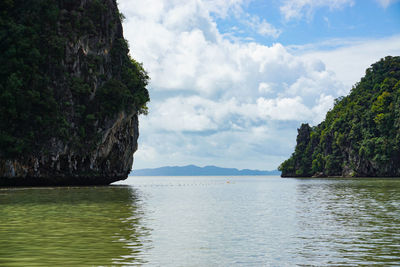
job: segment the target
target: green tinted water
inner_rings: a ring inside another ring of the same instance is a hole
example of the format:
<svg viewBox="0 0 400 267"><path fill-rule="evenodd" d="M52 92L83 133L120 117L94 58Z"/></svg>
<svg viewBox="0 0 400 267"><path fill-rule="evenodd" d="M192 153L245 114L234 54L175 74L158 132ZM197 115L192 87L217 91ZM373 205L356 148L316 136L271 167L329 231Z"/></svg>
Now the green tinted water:
<svg viewBox="0 0 400 267"><path fill-rule="evenodd" d="M365 265L400 265L400 179L283 179L276 177L170 177L132 177L118 185L106 187L44 188L23 189L0 188L0 266L100 266L120 265L181 266L245 266L340 265L344 266Z"/></svg>
<svg viewBox="0 0 400 267"><path fill-rule="evenodd" d="M0 265L13 266L45 265L49 266L101 265L144 263L137 255L142 249L143 245L142 241L149 232L139 224L142 213L138 205L139 200L135 197L134 189L127 187L83 187L81 188L62 188L12 189L0 190Z"/></svg>

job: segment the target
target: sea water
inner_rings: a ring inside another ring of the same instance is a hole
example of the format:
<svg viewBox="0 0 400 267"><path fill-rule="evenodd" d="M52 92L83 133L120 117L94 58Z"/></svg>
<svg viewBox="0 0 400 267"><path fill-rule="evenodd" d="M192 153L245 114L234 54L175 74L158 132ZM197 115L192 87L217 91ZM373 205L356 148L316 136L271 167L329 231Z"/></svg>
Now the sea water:
<svg viewBox="0 0 400 267"><path fill-rule="evenodd" d="M163 266L282 266L305 265L400 265L400 179L371 178L345 179L286 179L268 176L218 177L132 177L109 186L99 187L6 188L0 188L0 266L21 266L38 265L42 266L77 265L87 266L134 265Z"/></svg>

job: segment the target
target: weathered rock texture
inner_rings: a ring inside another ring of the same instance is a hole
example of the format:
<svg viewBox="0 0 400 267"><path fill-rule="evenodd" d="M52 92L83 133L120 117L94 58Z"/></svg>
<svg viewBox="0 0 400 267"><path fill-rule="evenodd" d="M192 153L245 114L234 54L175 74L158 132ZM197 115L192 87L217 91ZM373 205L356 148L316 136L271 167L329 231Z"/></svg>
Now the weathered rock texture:
<svg viewBox="0 0 400 267"><path fill-rule="evenodd" d="M53 30L58 42L59 56L50 55L51 61L40 70L48 77L47 89L54 99L54 124L41 129L41 124L25 126L34 133L35 139L21 151L10 153L4 148L0 153L0 186L29 185L85 185L106 184L126 178L132 167L134 153L137 149L138 129L138 114L143 110L148 99L148 93L145 88L148 77L139 64L129 58L127 45L124 39L120 17L115 0L86 0L60 1L35 1L45 3L54 9L54 21L49 23L48 27ZM15 2L14 6L8 7L15 12L22 5L29 10L29 1L23 4ZM20 131L13 133L22 137L8 146L16 146L18 140L30 140L24 137L24 132ZM49 56L39 46L38 50L42 57ZM43 43L45 47L49 39L44 37L38 41ZM11 119L9 129L19 122ZM50 130L50 134L40 134L40 131ZM7 132L6 126L2 131ZM40 30L46 32L46 28ZM40 119L44 116L39 114Z"/></svg>
<svg viewBox="0 0 400 267"><path fill-rule="evenodd" d="M92 150L84 152L76 151L69 145L55 139L51 140L49 144L45 144L51 149L48 154L28 155L14 159L0 159L0 171L1 175L0 182L0 186L27 185L95 185L108 184L120 180L126 179L131 169L133 161L133 154L137 150L138 128L138 118L136 113L128 114L121 112L117 117L109 120L105 128L100 130L101 136L101 141L98 147Z"/></svg>

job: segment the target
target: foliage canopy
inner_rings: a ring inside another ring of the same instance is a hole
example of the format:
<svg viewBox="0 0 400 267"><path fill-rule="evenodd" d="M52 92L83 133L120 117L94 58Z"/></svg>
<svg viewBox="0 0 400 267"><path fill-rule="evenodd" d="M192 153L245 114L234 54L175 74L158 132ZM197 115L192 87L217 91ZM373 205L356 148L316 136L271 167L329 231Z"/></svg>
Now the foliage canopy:
<svg viewBox="0 0 400 267"><path fill-rule="evenodd" d="M111 41L111 63L106 62L106 56L97 52L83 54L72 60L77 62L82 70L80 75L72 74L67 65L67 46L72 43L117 31L121 15L118 10L108 11L106 1L96 0L87 1L82 8L80 1L62 0L2 0L0 4L0 150L0 157L13 158L27 153L35 153L44 150L43 144L52 138L68 143L79 143L93 145L96 139L96 127L108 118L123 110L130 112L134 110L144 113L148 112L146 105L150 98L146 88L149 78L142 65L130 58L127 42L121 34ZM110 75L104 75L104 68L111 69ZM113 13L111 19L106 13Z"/></svg>
<svg viewBox="0 0 400 267"><path fill-rule="evenodd" d="M352 89L349 95L336 100L333 109L328 112L324 121L316 127L311 127L307 124L303 124L298 131L297 144L294 152L290 158L282 163L279 168L282 172L282 176L302 176L306 177L318 174L329 176L396 176L400 174L400 57L387 56L374 64L366 70L365 76Z"/></svg>

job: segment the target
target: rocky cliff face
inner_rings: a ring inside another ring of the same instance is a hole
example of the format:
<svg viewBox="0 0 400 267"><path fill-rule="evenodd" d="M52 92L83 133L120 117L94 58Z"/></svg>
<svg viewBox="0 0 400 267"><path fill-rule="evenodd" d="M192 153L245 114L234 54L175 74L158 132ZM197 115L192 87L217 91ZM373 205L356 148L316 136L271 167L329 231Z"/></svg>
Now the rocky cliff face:
<svg viewBox="0 0 400 267"><path fill-rule="evenodd" d="M336 99L334 108L328 112L324 121L317 126L311 127L307 124L303 124L298 130L297 144L294 152L290 158L281 164L280 168L283 177L307 177L312 176L321 177L332 176L355 177L400 177L400 57L394 57L388 56L368 68L364 77L352 88L351 93L347 96Z"/></svg>
<svg viewBox="0 0 400 267"><path fill-rule="evenodd" d="M127 44L123 37L120 15L115 0L35 1L14 1L4 4L1 23L7 24L10 32L16 27L29 34L10 34L8 50L13 43L17 52L4 59L1 63L10 65L9 70L0 69L0 76L5 82L1 84L2 93L0 97L2 117L0 141L0 185L43 185L106 184L126 178L132 167L133 155L137 148L138 130L138 114L147 110L145 105L149 98L146 88L148 77L140 64L130 58ZM21 52L25 43L30 51L27 55ZM14 64L14 60L22 60L22 64ZM23 68L28 70L25 74Z"/></svg>

